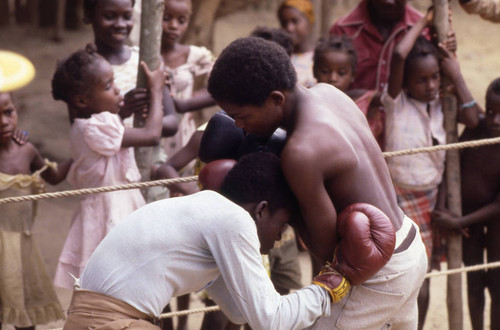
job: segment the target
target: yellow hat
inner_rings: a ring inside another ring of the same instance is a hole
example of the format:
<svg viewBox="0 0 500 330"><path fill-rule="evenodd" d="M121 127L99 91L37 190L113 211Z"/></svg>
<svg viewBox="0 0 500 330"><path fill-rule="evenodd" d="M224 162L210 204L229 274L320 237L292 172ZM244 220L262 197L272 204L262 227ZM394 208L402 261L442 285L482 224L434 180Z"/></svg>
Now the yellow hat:
<svg viewBox="0 0 500 330"><path fill-rule="evenodd" d="M308 20L312 25L315 22L314 7L311 1L309 0L287 0L283 1L278 9L278 14L285 7L291 7L296 9L302 13Z"/></svg>
<svg viewBox="0 0 500 330"><path fill-rule="evenodd" d="M28 59L21 55L13 52L0 50L0 92L8 92L22 87L29 83L35 77L35 69L32 63Z"/></svg>

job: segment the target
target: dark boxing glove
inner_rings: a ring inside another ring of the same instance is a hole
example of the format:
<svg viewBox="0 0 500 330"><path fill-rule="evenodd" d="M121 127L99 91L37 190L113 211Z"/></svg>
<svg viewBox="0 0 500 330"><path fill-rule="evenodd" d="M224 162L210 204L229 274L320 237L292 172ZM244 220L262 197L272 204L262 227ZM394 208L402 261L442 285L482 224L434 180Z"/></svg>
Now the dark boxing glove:
<svg viewBox="0 0 500 330"><path fill-rule="evenodd" d="M333 262L325 265L320 273L314 278L313 283L325 288L330 294L333 302L339 302L348 292L351 285L360 285L377 273L391 258L395 245L395 233L391 221L381 210L372 205L364 203L356 203L343 210L337 218L337 229L339 240Z"/></svg>
<svg viewBox="0 0 500 330"><path fill-rule="evenodd" d="M232 159L219 159L211 162L205 165L200 172L198 176L199 183L204 189L213 190L218 192L227 174L233 167L236 163L236 161Z"/></svg>
<svg viewBox="0 0 500 330"><path fill-rule="evenodd" d="M213 115L208 122L200 142L199 155L200 160L207 163L220 159L238 159L237 154L240 147L244 140L245 135L242 129L236 126L234 120L221 110Z"/></svg>
<svg viewBox="0 0 500 330"><path fill-rule="evenodd" d="M236 126L234 120L222 110L212 116L208 123L201 140L199 151L199 159L206 163L219 159L233 159L237 160L241 157L247 154L257 152L270 152L279 157L286 141L286 132L282 129L278 128L270 137L263 137L252 134L245 134L244 131Z"/></svg>

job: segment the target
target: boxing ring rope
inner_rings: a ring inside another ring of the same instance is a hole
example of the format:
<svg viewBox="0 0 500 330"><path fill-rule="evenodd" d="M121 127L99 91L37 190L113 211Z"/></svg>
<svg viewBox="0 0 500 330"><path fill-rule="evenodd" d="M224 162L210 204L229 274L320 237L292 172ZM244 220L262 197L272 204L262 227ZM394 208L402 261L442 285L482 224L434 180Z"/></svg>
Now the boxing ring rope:
<svg viewBox="0 0 500 330"><path fill-rule="evenodd" d="M4 204L27 201L34 201L44 199L66 197L107 192L122 190L145 188L156 186L167 186L172 184L192 182L198 180L198 176L191 176L182 178L155 180L151 181L127 184L75 190L71 190L49 193L4 198L0 199L0 205ZM428 152L442 151L459 149L498 144L500 143L500 137L494 138L454 143L450 144L388 152L383 152L384 159L385 158ZM426 274L425 278L449 275L496 268L500 267L500 261L486 264L477 265L442 271L434 271ZM191 309L161 314L158 318L162 319L185 316L192 314L213 312L220 311L220 306L210 306L210 307ZM62 330L62 328L53 328L52 330Z"/></svg>
<svg viewBox="0 0 500 330"><path fill-rule="evenodd" d="M65 197L99 193L123 190L145 188L156 186L167 186L172 184L196 181L199 178L196 176L185 177L172 179L166 179L134 183L112 186L108 186L75 190L70 190L50 193L46 193L13 197L9 197L0 199L0 205L17 202L30 201L34 201L43 199ZM383 152L384 158L397 157L395 156L410 155L419 153L452 150L498 144L500 143L500 137L493 138L440 145L430 147L426 147L396 151L387 152Z"/></svg>

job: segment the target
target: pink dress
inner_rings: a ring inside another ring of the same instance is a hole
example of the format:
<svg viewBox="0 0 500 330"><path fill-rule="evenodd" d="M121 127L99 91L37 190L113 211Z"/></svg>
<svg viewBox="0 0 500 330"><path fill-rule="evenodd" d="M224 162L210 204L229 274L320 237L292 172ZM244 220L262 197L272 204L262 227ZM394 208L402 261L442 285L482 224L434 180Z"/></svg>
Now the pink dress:
<svg viewBox="0 0 500 330"><path fill-rule="evenodd" d="M70 132L70 141L73 163L67 177L68 181L77 189L88 188L137 182L141 179L135 160L133 148L120 148L125 129L118 115L107 112L92 115L89 119L75 119ZM72 288L74 283L72 276L79 277L89 258L99 243L112 228L127 215L145 204L144 198L139 190L123 190L114 192L84 195L75 214L59 260L54 281L57 286Z"/></svg>

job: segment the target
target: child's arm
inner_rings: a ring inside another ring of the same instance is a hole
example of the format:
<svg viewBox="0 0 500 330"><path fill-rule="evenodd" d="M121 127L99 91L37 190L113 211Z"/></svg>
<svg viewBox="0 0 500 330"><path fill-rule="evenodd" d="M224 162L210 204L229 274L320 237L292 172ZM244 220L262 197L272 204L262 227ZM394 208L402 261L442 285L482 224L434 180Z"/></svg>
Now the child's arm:
<svg viewBox="0 0 500 330"><path fill-rule="evenodd" d="M407 33L394 49L392 56L390 70L390 75L388 81L388 93L390 97L395 98L400 94L403 84L405 60L413 47L417 39L421 34L425 27L427 27L432 21L433 11L429 10L426 15L419 20Z"/></svg>
<svg viewBox="0 0 500 330"><path fill-rule="evenodd" d="M55 185L61 182L65 179L73 161L71 158L63 162L58 163L56 168L50 166L45 170L41 173L41 177L50 184ZM34 172L44 167L46 163L38 151L33 147L34 151L34 155L32 161L30 165L30 171Z"/></svg>
<svg viewBox="0 0 500 330"><path fill-rule="evenodd" d="M167 86L164 86L163 91L163 108L162 131L162 137L168 137L172 136L176 134L178 130L178 122L177 118L176 111L173 99Z"/></svg>
<svg viewBox="0 0 500 330"><path fill-rule="evenodd" d="M466 215L460 217L452 215L448 212L438 211L437 210L433 212L433 224L441 228L446 229L457 229L479 223L493 219L498 219L500 215L500 194L498 194L495 199L495 200L488 204L487 204L473 212Z"/></svg>
<svg viewBox="0 0 500 330"><path fill-rule="evenodd" d="M468 88L461 72L458 60L443 44L438 44L441 56L440 62L441 60L440 66L444 74L449 77L454 86L458 100L459 106L459 110L457 116L459 121L467 126L467 127L472 128L476 127L479 123L479 117L480 109L479 107L473 98Z"/></svg>
<svg viewBox="0 0 500 330"><path fill-rule="evenodd" d="M200 110L206 107L212 106L216 104L215 101L208 92L209 91L205 88L198 92L192 97L188 99L183 100L179 99L174 99L175 108L178 113L183 113L195 111Z"/></svg>
<svg viewBox="0 0 500 330"><path fill-rule="evenodd" d="M145 73L147 78L151 96L149 107L150 107L148 115L145 122L145 126L140 128L125 128L121 147L143 146L152 146L158 144L161 137L162 127L162 119L163 115L162 106L162 97L164 82L163 64L161 61L159 67L151 72L145 63L141 61L141 65Z"/></svg>
<svg viewBox="0 0 500 330"><path fill-rule="evenodd" d="M195 131L186 145L169 158L166 162L156 169L152 170L151 179L162 179L177 178L181 176L177 173L190 162L198 156L198 152L202 136L204 131ZM191 182L187 183L180 183L169 186L169 188L172 193L191 194L199 190L196 182Z"/></svg>

